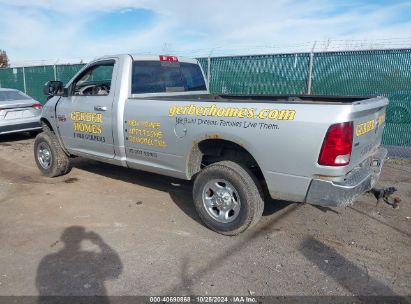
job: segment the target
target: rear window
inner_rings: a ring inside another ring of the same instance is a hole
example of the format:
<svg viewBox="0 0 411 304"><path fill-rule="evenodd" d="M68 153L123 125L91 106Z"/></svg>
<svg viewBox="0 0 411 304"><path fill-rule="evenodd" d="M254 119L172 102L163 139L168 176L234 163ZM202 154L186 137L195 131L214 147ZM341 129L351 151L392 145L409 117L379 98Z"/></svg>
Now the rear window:
<svg viewBox="0 0 411 304"><path fill-rule="evenodd" d="M132 87L132 94L145 93L181 92L192 91L202 91L206 90L206 86L203 75L200 68L197 64L178 62L148 61L135 61L133 64Z"/></svg>
<svg viewBox="0 0 411 304"><path fill-rule="evenodd" d="M30 98L18 91L0 91L0 101L18 100L25 100L30 99Z"/></svg>

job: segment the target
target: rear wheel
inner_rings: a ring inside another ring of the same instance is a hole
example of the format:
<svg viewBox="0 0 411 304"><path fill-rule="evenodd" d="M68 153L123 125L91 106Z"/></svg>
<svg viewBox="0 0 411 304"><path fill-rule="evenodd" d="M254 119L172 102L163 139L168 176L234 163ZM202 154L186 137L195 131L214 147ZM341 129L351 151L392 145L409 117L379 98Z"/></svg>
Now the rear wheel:
<svg viewBox="0 0 411 304"><path fill-rule="evenodd" d="M201 171L196 178L194 183L193 192L194 203L198 213L202 220L208 227L217 232L226 235L236 235L258 222L262 215L264 207L264 202L262 192L259 183L253 174L246 168L232 161L222 161L210 165Z"/></svg>
<svg viewBox="0 0 411 304"><path fill-rule="evenodd" d="M34 147L34 155L36 163L41 172L45 175L49 177L55 177L67 174L71 169L70 161L68 156L62 149L55 134L51 131L46 129L45 132L38 134L35 140Z"/></svg>

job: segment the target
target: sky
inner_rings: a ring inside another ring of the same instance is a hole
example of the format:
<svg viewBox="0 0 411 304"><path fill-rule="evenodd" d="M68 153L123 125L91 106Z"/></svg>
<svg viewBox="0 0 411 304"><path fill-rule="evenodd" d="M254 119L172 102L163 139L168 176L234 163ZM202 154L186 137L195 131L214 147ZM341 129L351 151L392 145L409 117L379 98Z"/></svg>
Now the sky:
<svg viewBox="0 0 411 304"><path fill-rule="evenodd" d="M0 0L0 48L6 51L12 63L29 60L76 58L93 58L105 55L121 53L146 54L173 54L194 57L214 55L246 54L289 51L308 51L312 46L314 41L318 41L317 51L331 47L349 48L355 45L391 45L395 47L411 46L411 1L357 0L307 0L303 1L289 0L145 0L72 0L68 1L46 0Z"/></svg>

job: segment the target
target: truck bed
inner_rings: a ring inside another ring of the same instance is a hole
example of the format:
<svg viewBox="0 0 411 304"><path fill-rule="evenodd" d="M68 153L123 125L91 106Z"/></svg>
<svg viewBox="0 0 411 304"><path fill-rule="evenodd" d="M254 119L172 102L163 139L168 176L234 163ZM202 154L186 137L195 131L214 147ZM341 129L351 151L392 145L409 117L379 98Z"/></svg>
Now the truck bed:
<svg viewBox="0 0 411 304"><path fill-rule="evenodd" d="M361 101L377 97L378 96L340 96L318 95L252 95L230 94L200 94L202 95L194 94L189 94L191 95L156 96L155 99L164 100L172 100L170 101L179 100L183 101L196 100L202 102L236 102L240 103L244 102L249 103L287 103L294 104L292 103L303 104L311 103L326 104L352 104ZM153 97L132 97L134 98L153 99Z"/></svg>

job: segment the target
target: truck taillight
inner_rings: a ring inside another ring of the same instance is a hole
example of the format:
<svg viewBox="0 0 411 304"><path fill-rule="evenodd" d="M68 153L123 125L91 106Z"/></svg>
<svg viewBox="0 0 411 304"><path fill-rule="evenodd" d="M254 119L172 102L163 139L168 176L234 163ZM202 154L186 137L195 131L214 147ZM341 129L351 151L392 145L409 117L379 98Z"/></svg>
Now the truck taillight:
<svg viewBox="0 0 411 304"><path fill-rule="evenodd" d="M353 122L346 122L335 124L330 126L325 137L320 154L318 162L320 165L333 166L344 166L349 164L352 149L353 133Z"/></svg>
<svg viewBox="0 0 411 304"><path fill-rule="evenodd" d="M34 104L33 103L32 108L33 108L37 110L41 109L43 107L42 104L38 103Z"/></svg>
<svg viewBox="0 0 411 304"><path fill-rule="evenodd" d="M160 55L159 57L160 61L176 62L178 62L178 58L176 56L172 56Z"/></svg>

